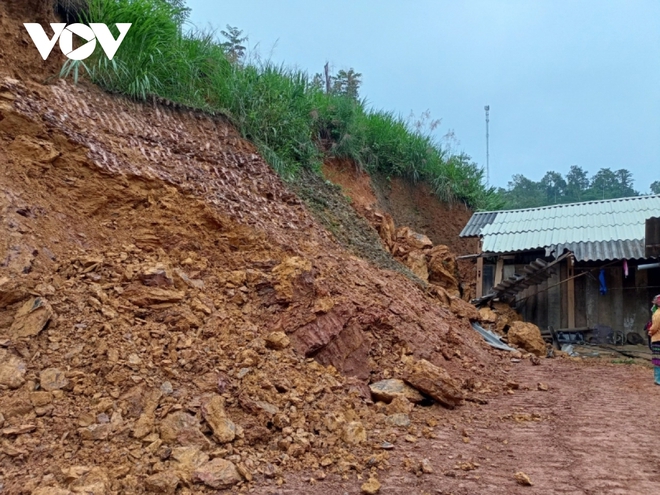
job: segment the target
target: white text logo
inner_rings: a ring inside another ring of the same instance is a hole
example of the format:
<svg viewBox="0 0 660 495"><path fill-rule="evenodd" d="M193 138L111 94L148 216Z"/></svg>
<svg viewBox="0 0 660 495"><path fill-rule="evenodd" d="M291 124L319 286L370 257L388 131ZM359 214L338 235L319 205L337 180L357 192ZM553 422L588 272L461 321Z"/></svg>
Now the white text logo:
<svg viewBox="0 0 660 495"><path fill-rule="evenodd" d="M42 26L37 23L25 23L24 25L43 59L47 59L58 40L62 53L72 60L83 60L89 57L95 51L97 39L108 59L112 60L132 24L128 23L115 23L120 34L116 40L107 25L100 23L92 23L88 25L77 23L68 26L64 23L49 23L54 33L53 37L49 38ZM85 44L75 49L73 47L73 38L74 34L85 40Z"/></svg>

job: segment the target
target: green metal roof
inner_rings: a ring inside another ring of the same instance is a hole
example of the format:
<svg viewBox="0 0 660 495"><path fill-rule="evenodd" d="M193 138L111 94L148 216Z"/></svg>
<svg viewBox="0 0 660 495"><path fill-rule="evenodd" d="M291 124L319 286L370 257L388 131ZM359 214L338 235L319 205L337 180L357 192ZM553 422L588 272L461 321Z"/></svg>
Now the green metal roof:
<svg viewBox="0 0 660 495"><path fill-rule="evenodd" d="M482 251L498 253L522 251L536 249L545 249L547 255L559 256L566 249L572 251L578 260L595 260L644 258L645 223L648 218L660 216L660 194L617 199L567 204L525 209L475 213L461 233L462 237L479 236L483 238Z"/></svg>

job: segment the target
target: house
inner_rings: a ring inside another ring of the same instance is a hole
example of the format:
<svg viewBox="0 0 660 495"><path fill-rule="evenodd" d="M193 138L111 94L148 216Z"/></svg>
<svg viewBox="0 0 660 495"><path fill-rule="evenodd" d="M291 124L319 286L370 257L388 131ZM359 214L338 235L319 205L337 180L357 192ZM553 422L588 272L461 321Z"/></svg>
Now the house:
<svg viewBox="0 0 660 495"><path fill-rule="evenodd" d="M650 316L650 302L655 294L660 294L660 194L636 197L558 205L526 209L475 213L461 232L460 237L480 237L480 252L476 254L477 273L476 304L482 305L493 299L510 302L522 315L525 320L535 323L543 330L551 327L556 330L578 329L584 331L610 327L622 340L639 341L632 333L644 336L644 327Z"/></svg>

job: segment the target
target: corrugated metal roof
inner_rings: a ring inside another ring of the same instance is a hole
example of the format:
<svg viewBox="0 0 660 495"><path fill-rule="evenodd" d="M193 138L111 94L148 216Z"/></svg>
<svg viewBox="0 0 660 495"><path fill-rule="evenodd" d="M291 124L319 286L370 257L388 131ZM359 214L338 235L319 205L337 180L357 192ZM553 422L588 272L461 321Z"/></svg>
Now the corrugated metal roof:
<svg viewBox="0 0 660 495"><path fill-rule="evenodd" d="M479 236L482 228L488 225L493 222L495 218L498 214L498 212L481 212L479 213L475 213L468 222L460 234L461 237L468 237Z"/></svg>
<svg viewBox="0 0 660 495"><path fill-rule="evenodd" d="M644 258L645 220L651 217L660 215L660 194L611 200L587 202L528 209L475 213L461 233L462 237L483 236L483 251L499 253L545 248L547 253L554 250L556 254L561 254L564 248L571 250L578 260L595 260Z"/></svg>

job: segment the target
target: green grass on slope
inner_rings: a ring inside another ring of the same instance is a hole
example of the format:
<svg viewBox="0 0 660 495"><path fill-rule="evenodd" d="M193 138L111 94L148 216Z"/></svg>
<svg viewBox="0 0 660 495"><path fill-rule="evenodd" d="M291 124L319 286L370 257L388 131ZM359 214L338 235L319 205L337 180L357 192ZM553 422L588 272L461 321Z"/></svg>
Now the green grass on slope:
<svg viewBox="0 0 660 495"><path fill-rule="evenodd" d="M83 62L67 62L62 71L63 76L86 74L95 83L107 90L142 100L154 95L209 112L222 112L231 118L243 136L255 143L271 166L286 179L293 180L301 169L318 170L323 159L329 156L349 158L368 171L376 170L388 176L399 176L429 183L441 199L450 202L463 202L474 209L498 207L494 190L483 186L483 171L466 156L448 153L428 135L412 130L403 119L388 112L369 110L364 102L338 94L327 94L313 84L306 73L269 63L231 64L213 34L198 31L186 32L178 22L181 11L162 0L90 0L88 13L82 21L106 23L113 29L116 22L129 22L133 25L113 60L109 62L99 47L94 55Z"/></svg>

